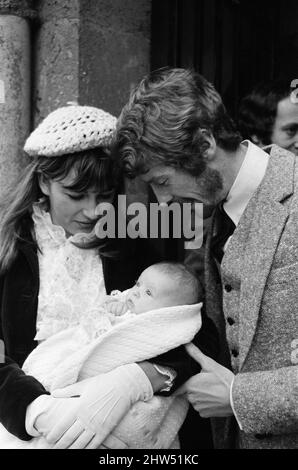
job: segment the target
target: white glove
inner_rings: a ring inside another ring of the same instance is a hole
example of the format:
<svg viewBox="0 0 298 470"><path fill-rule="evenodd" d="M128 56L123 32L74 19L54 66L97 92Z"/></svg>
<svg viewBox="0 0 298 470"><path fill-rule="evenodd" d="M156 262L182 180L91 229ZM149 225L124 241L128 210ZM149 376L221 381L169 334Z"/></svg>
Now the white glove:
<svg viewBox="0 0 298 470"><path fill-rule="evenodd" d="M108 373L97 376L77 383L63 389L55 390L52 396L59 397L68 397L81 395L77 418L75 422L57 443L55 434L48 434L47 439L51 442L56 442L55 448L98 448L130 409L133 404L140 400L146 401L152 398L153 394L151 383L141 368L136 364L128 364L119 367ZM71 445L75 434L80 437L74 445ZM90 434L93 434L94 438L90 441Z"/></svg>
<svg viewBox="0 0 298 470"><path fill-rule="evenodd" d="M54 398L49 395L41 395L36 399L27 407L26 420L26 429L29 434L34 437L38 437L42 436L46 439L49 432L52 431L60 437L63 433L63 429L69 429L68 423L73 424L77 417L79 398ZM111 435L107 437L107 438L99 448L106 449L123 449L128 448L126 444L115 436ZM74 433L70 448L80 448L79 445L83 438L87 445L90 444L94 445L94 433L82 430L83 434L82 438ZM58 429L54 430L56 425L58 425ZM63 421L59 418L63 417Z"/></svg>
<svg viewBox="0 0 298 470"><path fill-rule="evenodd" d="M98 448L101 449L124 449L128 448L128 445L112 434L110 434L105 440Z"/></svg>
<svg viewBox="0 0 298 470"><path fill-rule="evenodd" d="M47 439L49 433L56 435L58 429L59 433L58 438L73 425L76 419L80 400L79 398L54 398L50 395L44 395L40 396L36 399L27 407L26 416L26 421L25 425L27 431L31 436L36 437L43 436Z"/></svg>

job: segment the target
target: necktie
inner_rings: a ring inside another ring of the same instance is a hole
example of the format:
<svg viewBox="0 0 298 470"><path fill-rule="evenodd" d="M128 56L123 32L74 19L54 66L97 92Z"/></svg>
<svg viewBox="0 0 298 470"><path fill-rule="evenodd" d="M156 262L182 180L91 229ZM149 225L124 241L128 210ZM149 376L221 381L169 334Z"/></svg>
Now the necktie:
<svg viewBox="0 0 298 470"><path fill-rule="evenodd" d="M223 209L222 205L216 207L214 215L214 219L216 233L211 242L211 250L213 254L219 263L221 263L224 253L224 246L228 239L233 233L236 227L234 223Z"/></svg>

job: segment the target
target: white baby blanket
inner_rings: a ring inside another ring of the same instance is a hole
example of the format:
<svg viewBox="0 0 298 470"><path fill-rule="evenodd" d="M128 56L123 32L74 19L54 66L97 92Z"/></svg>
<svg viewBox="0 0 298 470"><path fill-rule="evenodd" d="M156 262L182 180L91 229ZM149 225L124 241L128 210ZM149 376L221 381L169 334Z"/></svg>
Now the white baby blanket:
<svg viewBox="0 0 298 470"><path fill-rule="evenodd" d="M39 345L28 357L23 366L26 373L33 376L42 382L49 391L69 385L95 375L103 374L121 365L146 360L166 352L191 341L202 325L200 312L202 304L170 307L154 310L131 317L115 326L101 336L90 342L82 326L74 327L63 331L53 336ZM188 407L187 401L181 397L162 397L154 396L150 401L136 403L113 432L113 434L128 444L129 448L172 448L177 446L177 435L186 415ZM23 448L43 448L44 438L36 438L29 442L24 442ZM0 433L0 441L2 441L2 432Z"/></svg>

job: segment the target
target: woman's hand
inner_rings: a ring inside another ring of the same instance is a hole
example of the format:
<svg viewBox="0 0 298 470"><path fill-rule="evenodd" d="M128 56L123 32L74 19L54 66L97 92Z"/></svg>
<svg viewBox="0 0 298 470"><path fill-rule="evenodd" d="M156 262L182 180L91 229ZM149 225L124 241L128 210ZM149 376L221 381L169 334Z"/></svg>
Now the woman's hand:
<svg viewBox="0 0 298 470"><path fill-rule="evenodd" d="M28 406L26 416L26 428L28 433L34 437L38 437L42 436L47 440L50 433L54 434L57 440L73 425L76 420L80 401L80 398L55 398L50 395L42 395L36 399Z"/></svg>
<svg viewBox="0 0 298 470"><path fill-rule="evenodd" d="M145 401L149 400L153 395L152 387L146 375L137 364L129 364L119 367L108 373L97 376L77 383L63 389L54 391L53 396L63 398L81 395L76 420L62 436L60 427L55 427L54 430L47 435L47 440L54 444L54 448L98 448L109 435L129 410L133 404L140 400ZM76 441L73 440L76 435L77 437Z"/></svg>
<svg viewBox="0 0 298 470"><path fill-rule="evenodd" d="M79 434L76 427L72 426L75 422L77 418L77 412L79 407L80 397L57 398L47 395L42 395L31 404L28 408L26 420L26 427L28 432L35 437L44 437L46 441L51 443L53 447L56 443L56 438L59 443L60 448L95 448L122 449L128 448L126 444L115 436L111 435L107 437L103 443L99 442L97 436L92 432L82 428ZM69 433L67 445L63 447L63 443L61 439L64 433L70 429L72 427L72 434Z"/></svg>

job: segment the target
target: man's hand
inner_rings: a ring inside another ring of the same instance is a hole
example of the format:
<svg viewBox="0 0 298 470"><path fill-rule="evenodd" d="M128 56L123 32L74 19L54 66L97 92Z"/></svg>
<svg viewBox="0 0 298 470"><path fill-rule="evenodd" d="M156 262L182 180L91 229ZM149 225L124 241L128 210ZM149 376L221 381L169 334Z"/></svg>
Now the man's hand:
<svg viewBox="0 0 298 470"><path fill-rule="evenodd" d="M191 343L185 346L189 355L197 362L201 365L202 369L200 373L192 377L173 394L176 395L186 394L187 398L202 417L206 418L213 417L225 417L233 415L233 411L230 402L230 390L234 375L231 371L217 363L217 362L205 355L195 346Z"/></svg>

